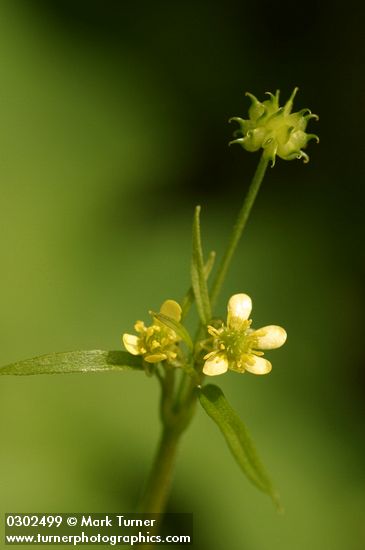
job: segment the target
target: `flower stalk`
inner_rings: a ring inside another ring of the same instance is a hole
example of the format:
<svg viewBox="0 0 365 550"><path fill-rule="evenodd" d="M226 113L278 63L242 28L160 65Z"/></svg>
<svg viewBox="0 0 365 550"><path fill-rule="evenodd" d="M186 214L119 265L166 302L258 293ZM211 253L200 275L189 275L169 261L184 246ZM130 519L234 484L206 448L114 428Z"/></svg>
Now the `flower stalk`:
<svg viewBox="0 0 365 550"><path fill-rule="evenodd" d="M252 180L235 224L223 258L219 267L211 289L210 298L211 307L213 308L219 295L228 270L239 242L243 233L251 211L267 169L269 161L269 159L262 154L254 176Z"/></svg>

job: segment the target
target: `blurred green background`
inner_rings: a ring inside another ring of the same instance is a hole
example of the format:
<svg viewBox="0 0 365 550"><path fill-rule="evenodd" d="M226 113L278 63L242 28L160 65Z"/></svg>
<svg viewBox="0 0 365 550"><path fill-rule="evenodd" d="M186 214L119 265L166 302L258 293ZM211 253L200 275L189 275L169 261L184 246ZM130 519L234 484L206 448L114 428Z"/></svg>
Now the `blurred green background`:
<svg viewBox="0 0 365 550"><path fill-rule="evenodd" d="M242 476L213 423L200 409L182 444L169 510L194 512L196 548L256 550L362 550L365 545L364 415L364 292L363 218L364 188L362 170L364 112L361 14L350 3L290 2L155 2L3 0L0 6L0 246L2 265L0 276L1 364L50 352L77 349L119 349L121 333L167 298L179 299L188 287L193 206L201 203L205 248L221 252L259 156L226 146L233 132L227 121L230 116L246 116L248 105L245 90L260 96L279 87L284 100L297 84L296 110L308 106L321 117L308 128L321 136L321 144L309 144L310 164L280 161L268 173L218 307L223 316L227 298L235 292L248 292L254 301L253 319L256 326L275 323L288 328L288 345L272 354L273 374L262 378L231 373L216 380L251 431L261 455L280 490L286 513L278 517L268 498L257 492ZM132 512L150 466L159 432L157 383L139 373L83 376L0 378L0 420L3 446L0 455L1 511Z"/></svg>

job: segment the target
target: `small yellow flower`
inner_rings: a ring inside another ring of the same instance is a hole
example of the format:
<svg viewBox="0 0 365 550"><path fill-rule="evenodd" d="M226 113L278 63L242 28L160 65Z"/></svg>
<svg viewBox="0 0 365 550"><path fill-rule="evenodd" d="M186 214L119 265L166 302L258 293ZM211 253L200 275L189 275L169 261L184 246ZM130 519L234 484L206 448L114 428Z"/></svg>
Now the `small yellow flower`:
<svg viewBox="0 0 365 550"><path fill-rule="evenodd" d="M149 363L155 363L166 360L170 361L176 359L178 350L177 343L180 340L175 331L155 319L151 326L146 327L142 321L137 321L134 326L135 330L140 335L123 334L122 340L125 347L128 352L134 355L142 355L144 360ZM178 322L181 320L181 307L175 300L166 300L162 305L159 312Z"/></svg>
<svg viewBox="0 0 365 550"><path fill-rule="evenodd" d="M239 144L248 151L252 152L263 148L265 158L270 160L274 167L276 155L285 160L299 159L303 158L305 163L309 161L309 157L302 149L306 147L309 140L314 138L318 143L319 139L315 134L307 134L305 130L308 122L311 118L318 119L317 115L311 113L307 108L295 113L291 113L294 98L299 88L295 88L290 98L283 107L279 107L279 89L275 95L268 92L270 99L260 102L256 97L249 93L245 93L250 98L252 103L249 112L249 119L246 120L235 116L229 120L239 122L240 128L235 134L241 136L230 142Z"/></svg>
<svg viewBox="0 0 365 550"><path fill-rule="evenodd" d="M280 347L285 343L287 336L286 331L279 326L272 325L256 330L250 328L252 322L249 318L252 308L251 298L245 294L236 294L231 297L228 303L227 324L219 328L208 326L208 331L213 338L214 350L205 355L205 363L203 369L203 373L209 376L213 376L225 373L229 369L241 373L247 371L254 374L261 375L269 373L272 368L272 364L261 356L265 355L261 350L275 349Z"/></svg>

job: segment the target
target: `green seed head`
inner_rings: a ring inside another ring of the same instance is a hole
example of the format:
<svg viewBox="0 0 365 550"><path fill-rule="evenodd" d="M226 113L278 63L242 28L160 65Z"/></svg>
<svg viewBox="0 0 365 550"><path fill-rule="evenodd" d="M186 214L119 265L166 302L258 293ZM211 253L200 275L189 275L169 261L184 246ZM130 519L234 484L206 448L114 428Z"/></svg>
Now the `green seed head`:
<svg viewBox="0 0 365 550"><path fill-rule="evenodd" d="M318 120L318 116L311 113L308 108L292 114L293 100L299 88L295 88L289 99L283 107L279 107L279 89L275 95L268 93L270 98L262 102L258 101L256 97L249 93L245 94L251 99L251 105L248 113L250 118L246 120L235 116L229 120L238 122L239 128L235 133L236 139L229 144L238 143L248 151L253 152L263 148L264 152L264 157L270 160L274 167L276 155L285 160L290 160L303 158L304 162L309 162L309 157L302 149L306 147L309 140L314 138L318 143L319 139L315 134L309 134L305 132L308 121L312 118Z"/></svg>

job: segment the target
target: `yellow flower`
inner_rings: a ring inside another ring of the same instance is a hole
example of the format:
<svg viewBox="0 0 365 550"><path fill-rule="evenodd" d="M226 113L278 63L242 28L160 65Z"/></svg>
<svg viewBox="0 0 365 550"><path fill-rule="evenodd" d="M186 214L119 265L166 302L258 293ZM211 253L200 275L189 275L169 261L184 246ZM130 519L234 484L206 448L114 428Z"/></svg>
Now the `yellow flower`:
<svg viewBox="0 0 365 550"><path fill-rule="evenodd" d="M178 350L177 343L180 340L175 331L155 319L151 326L146 327L142 321L137 321L134 326L138 336L125 333L122 338L123 343L127 351L134 355L142 355L144 360L149 363L155 363L166 360L170 361L176 359ZM175 300L166 300L162 305L159 312L178 322L181 320L181 307Z"/></svg>
<svg viewBox="0 0 365 550"><path fill-rule="evenodd" d="M261 356L265 355L261 350L280 348L285 342L287 337L286 331L279 326L272 325L256 330L250 328L252 322L249 318L252 308L251 298L245 294L236 294L231 297L228 303L227 324L219 328L208 326L208 331L213 338L213 344L214 350L205 355L205 363L203 369L203 373L209 376L213 376L225 373L229 369L241 373L247 371L254 374L261 375L269 373L272 368L272 364Z"/></svg>
<svg viewBox="0 0 365 550"><path fill-rule="evenodd" d="M305 130L308 122L311 118L318 119L317 115L312 114L308 108L295 113L291 113L294 98L299 88L295 88L290 98L283 107L279 107L279 89L275 95L268 93L270 99L260 102L256 97L249 93L245 94L250 98L252 103L249 112L249 119L246 120L235 116L229 120L239 122L240 128L235 134L241 136L230 142L239 144L248 151L258 151L262 146L264 158L270 159L273 167L276 155L285 160L299 159L303 158L305 163L309 161L309 157L303 150L310 139L315 139L318 143L319 139L315 134L307 134Z"/></svg>

